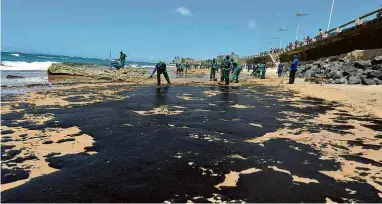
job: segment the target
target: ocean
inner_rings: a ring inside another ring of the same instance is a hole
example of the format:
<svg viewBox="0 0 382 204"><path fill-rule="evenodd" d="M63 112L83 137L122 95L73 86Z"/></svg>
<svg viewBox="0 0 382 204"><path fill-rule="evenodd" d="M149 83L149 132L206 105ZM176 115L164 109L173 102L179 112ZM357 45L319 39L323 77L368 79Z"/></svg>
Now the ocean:
<svg viewBox="0 0 382 204"><path fill-rule="evenodd" d="M110 66L110 62L109 59L86 58L82 57L54 55L40 54L36 54L17 52L1 52L1 64L0 68L1 72L1 83L2 87L7 86L21 86L35 84L49 84L48 79L47 73L47 69L54 63L73 62L77 63L98 64L96 65ZM144 62L126 61L126 66L146 68L152 70L155 64L156 63ZM13 79L8 79L5 77L9 75L21 76L25 78Z"/></svg>

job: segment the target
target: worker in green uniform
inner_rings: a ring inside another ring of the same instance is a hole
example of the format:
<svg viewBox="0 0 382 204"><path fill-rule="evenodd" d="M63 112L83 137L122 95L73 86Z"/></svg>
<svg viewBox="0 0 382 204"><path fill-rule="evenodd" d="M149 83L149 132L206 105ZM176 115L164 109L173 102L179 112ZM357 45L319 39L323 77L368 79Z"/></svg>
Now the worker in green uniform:
<svg viewBox="0 0 382 204"><path fill-rule="evenodd" d="M231 60L232 64L232 68L231 72L233 75L231 79L231 83L232 82L236 79L235 83L239 83L239 77L241 70L242 72L242 67L239 61L237 61L232 58Z"/></svg>
<svg viewBox="0 0 382 204"><path fill-rule="evenodd" d="M157 73L157 85L160 86L161 84L161 79L160 75L163 74L168 84L171 84L167 71L166 67L166 63L165 63L161 61L159 61L156 65L151 75L150 76L151 79L156 71Z"/></svg>
<svg viewBox="0 0 382 204"><path fill-rule="evenodd" d="M225 81L225 84L228 85L229 85L229 75L232 68L232 64L230 60L230 57L227 55L225 58L225 59L222 64L221 71L221 82Z"/></svg>
<svg viewBox="0 0 382 204"><path fill-rule="evenodd" d="M260 69L261 74L258 76L262 79L265 79L266 71L266 64L264 63L262 63Z"/></svg>
<svg viewBox="0 0 382 204"><path fill-rule="evenodd" d="M120 54L120 58L117 60L121 63L120 64L117 68L117 69L122 68L125 66L125 62L127 55L126 57L126 53L125 55L121 50Z"/></svg>
<svg viewBox="0 0 382 204"><path fill-rule="evenodd" d="M214 58L211 63L210 68L210 81L216 81L216 73L218 69L218 66L215 58Z"/></svg>
<svg viewBox="0 0 382 204"><path fill-rule="evenodd" d="M183 74L186 67L186 65L183 61L180 65L180 73Z"/></svg>

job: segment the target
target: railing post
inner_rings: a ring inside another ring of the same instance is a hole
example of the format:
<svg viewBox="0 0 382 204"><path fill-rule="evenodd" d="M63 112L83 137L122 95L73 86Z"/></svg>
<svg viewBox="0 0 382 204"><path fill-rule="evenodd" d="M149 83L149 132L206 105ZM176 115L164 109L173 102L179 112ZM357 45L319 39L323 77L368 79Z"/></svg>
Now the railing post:
<svg viewBox="0 0 382 204"><path fill-rule="evenodd" d="M357 26L361 24L362 24L362 19L358 18L355 20L355 25Z"/></svg>

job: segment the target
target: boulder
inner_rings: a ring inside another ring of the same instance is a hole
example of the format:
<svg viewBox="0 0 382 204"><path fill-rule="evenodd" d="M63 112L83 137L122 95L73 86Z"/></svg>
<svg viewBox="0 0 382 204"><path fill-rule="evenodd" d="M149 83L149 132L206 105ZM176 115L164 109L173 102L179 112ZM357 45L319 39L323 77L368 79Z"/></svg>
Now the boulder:
<svg viewBox="0 0 382 204"><path fill-rule="evenodd" d="M374 57L371 61L372 65L382 64L382 56L376 56L378 57Z"/></svg>
<svg viewBox="0 0 382 204"><path fill-rule="evenodd" d="M382 71L374 70L367 70L367 76L370 78L381 78L382 76Z"/></svg>
<svg viewBox="0 0 382 204"><path fill-rule="evenodd" d="M15 79L24 78L26 77L14 75L8 75L4 78L9 79Z"/></svg>
<svg viewBox="0 0 382 204"><path fill-rule="evenodd" d="M376 70L378 70L382 72L382 64L378 64L380 65L373 65L371 68L371 69Z"/></svg>
<svg viewBox="0 0 382 204"><path fill-rule="evenodd" d="M371 78L367 78L363 76L361 78L362 84L367 85L376 85L376 81L375 80Z"/></svg>
<svg viewBox="0 0 382 204"><path fill-rule="evenodd" d="M378 85L382 85L382 80L381 80L377 78L373 78L373 79L376 83Z"/></svg>
<svg viewBox="0 0 382 204"><path fill-rule="evenodd" d="M347 84L348 82L346 78L347 77L341 77L343 78L339 78L335 79L335 83L338 84Z"/></svg>
<svg viewBox="0 0 382 204"><path fill-rule="evenodd" d="M358 61L354 62L354 67L362 69L364 69L372 66L371 60L366 60L368 61Z"/></svg>
<svg viewBox="0 0 382 204"><path fill-rule="evenodd" d="M75 63L56 63L48 68L48 75L62 75L77 76L81 76L98 79L110 81L142 81L147 80L149 73L148 71L143 69L137 68L132 68L128 67L126 68L122 68L118 70L103 66L98 65Z"/></svg>
<svg viewBox="0 0 382 204"><path fill-rule="evenodd" d="M330 84L335 84L335 80L331 78L328 80L329 85Z"/></svg>
<svg viewBox="0 0 382 204"><path fill-rule="evenodd" d="M310 69L306 71L303 75L305 77L311 77L314 72L314 70Z"/></svg>
<svg viewBox="0 0 382 204"><path fill-rule="evenodd" d="M361 78L358 76L350 76L348 79L348 84L360 84L361 82Z"/></svg>

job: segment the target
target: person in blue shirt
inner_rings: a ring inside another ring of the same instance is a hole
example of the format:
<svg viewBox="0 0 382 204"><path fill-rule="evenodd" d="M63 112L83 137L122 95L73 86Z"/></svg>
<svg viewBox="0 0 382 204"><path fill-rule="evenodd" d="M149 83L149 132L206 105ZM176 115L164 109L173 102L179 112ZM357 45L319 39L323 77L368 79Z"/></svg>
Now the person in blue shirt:
<svg viewBox="0 0 382 204"><path fill-rule="evenodd" d="M296 55L294 55L292 63L290 69L289 83L287 84L294 84L295 78L295 74L296 74L299 63L298 56Z"/></svg>
<svg viewBox="0 0 382 204"><path fill-rule="evenodd" d="M157 85L160 86L161 84L161 76L159 75L163 74L168 84L171 84L167 71L166 67L166 63L160 61L160 62L157 63L151 75L150 76L151 79L156 71L157 73Z"/></svg>
<svg viewBox="0 0 382 204"><path fill-rule="evenodd" d="M278 70L277 71L278 77L281 77L282 75L282 71L283 73L284 66L282 62L280 62L278 66Z"/></svg>

